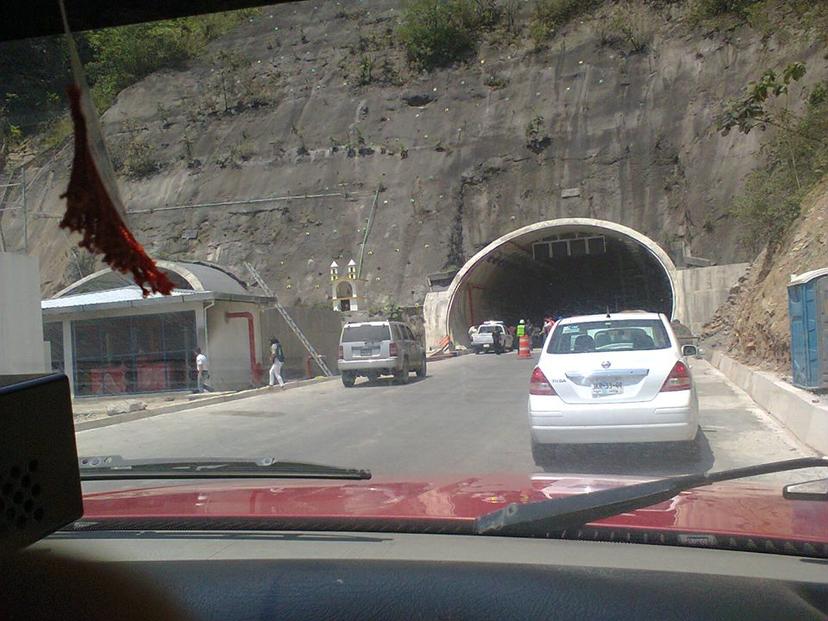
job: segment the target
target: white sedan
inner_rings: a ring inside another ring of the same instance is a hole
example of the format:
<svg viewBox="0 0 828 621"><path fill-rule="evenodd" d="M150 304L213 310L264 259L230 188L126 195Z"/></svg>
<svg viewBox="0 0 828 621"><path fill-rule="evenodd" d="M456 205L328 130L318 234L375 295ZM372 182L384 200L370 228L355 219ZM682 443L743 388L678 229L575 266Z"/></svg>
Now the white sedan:
<svg viewBox="0 0 828 621"><path fill-rule="evenodd" d="M638 312L572 317L559 321L547 339L530 381L528 407L531 431L533 455L537 464L549 457L549 446L561 444L662 442L693 442L698 432L698 401L690 370L685 357L696 354L696 348L690 345L680 346L668 320L663 314Z"/></svg>

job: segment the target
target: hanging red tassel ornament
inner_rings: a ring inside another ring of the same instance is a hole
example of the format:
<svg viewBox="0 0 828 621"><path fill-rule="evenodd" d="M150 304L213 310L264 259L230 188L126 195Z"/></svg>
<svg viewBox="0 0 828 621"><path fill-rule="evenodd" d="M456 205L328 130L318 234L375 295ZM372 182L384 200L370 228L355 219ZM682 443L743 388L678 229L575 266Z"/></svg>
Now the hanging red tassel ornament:
<svg viewBox="0 0 828 621"><path fill-rule="evenodd" d="M112 269L125 273L131 272L135 282L146 296L153 292L169 295L173 288L173 284L148 255L142 246L131 233L114 203L102 179L90 146L86 120L82 112L80 87L73 84L67 88L74 127L74 156L69 184L66 192L61 196L66 198L66 212L60 223L61 227L82 234L82 239L78 244L90 252L103 255L103 259Z"/></svg>

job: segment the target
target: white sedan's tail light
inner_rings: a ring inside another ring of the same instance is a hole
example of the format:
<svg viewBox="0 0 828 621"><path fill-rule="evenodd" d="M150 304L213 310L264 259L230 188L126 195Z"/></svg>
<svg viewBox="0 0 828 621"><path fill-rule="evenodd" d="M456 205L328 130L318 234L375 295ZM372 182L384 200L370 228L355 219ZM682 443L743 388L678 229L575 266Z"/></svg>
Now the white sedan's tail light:
<svg viewBox="0 0 828 621"><path fill-rule="evenodd" d="M342 360L343 358L344 360L344 349L342 345L341 344L338 348L338 359Z"/></svg>
<svg viewBox="0 0 828 621"><path fill-rule="evenodd" d="M393 342L392 341L389 345L389 356L392 357L396 357L399 355L397 343Z"/></svg>
<svg viewBox="0 0 828 621"><path fill-rule="evenodd" d="M530 378L529 393L532 395L539 395L554 396L557 394L546 377L539 367L535 367Z"/></svg>
<svg viewBox="0 0 828 621"><path fill-rule="evenodd" d="M661 388L660 392L666 392L688 390L691 388L691 382L689 370L683 362L677 361Z"/></svg>

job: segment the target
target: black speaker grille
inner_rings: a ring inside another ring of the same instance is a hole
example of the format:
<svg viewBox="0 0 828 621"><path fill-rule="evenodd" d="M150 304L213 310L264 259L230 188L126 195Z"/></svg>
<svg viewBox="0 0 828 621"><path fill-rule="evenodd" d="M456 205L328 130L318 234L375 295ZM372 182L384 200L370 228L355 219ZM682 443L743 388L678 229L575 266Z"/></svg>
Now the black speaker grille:
<svg viewBox="0 0 828 621"><path fill-rule="evenodd" d="M37 525L43 521L45 510L41 501L42 486L38 476L39 461L33 458L26 463L18 463L0 467L0 536L6 535L14 531Z"/></svg>

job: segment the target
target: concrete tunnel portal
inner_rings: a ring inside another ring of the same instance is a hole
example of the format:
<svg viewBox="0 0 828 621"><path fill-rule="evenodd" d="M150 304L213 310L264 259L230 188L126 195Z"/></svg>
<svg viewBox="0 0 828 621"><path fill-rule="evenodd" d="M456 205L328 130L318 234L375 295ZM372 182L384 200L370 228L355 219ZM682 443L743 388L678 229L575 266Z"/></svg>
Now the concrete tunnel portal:
<svg viewBox="0 0 828 621"><path fill-rule="evenodd" d="M490 319L501 319L513 325L523 318L537 323L549 312L566 316L637 309L664 313L673 318L683 306L680 289L676 287L676 268L669 256L656 242L631 228L611 222L587 218L568 218L541 222L523 227L493 241L471 258L454 277L447 291L449 298L446 316L446 332L455 342L466 343L468 327Z"/></svg>

